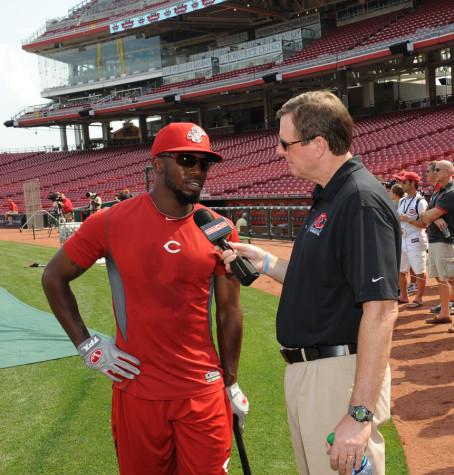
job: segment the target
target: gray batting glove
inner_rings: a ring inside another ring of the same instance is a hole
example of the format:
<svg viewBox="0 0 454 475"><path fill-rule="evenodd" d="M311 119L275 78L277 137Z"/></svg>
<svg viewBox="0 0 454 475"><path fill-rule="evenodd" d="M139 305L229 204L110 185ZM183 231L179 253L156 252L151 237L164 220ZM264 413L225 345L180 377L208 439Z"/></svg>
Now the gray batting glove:
<svg viewBox="0 0 454 475"><path fill-rule="evenodd" d="M249 409L249 404L248 400L246 396L239 387L238 383L234 383L234 384L226 388L227 392L232 408L233 413L238 416L239 427L241 432L243 432L244 428L245 417L248 413Z"/></svg>
<svg viewBox="0 0 454 475"><path fill-rule="evenodd" d="M118 349L113 338L106 341L101 339L98 335L95 335L83 341L77 348L80 355L84 360L86 366L99 371L103 373L115 382L123 382L122 378L133 379L140 374L140 370L135 365L140 365L140 361L136 358ZM128 362L135 363L133 365Z"/></svg>

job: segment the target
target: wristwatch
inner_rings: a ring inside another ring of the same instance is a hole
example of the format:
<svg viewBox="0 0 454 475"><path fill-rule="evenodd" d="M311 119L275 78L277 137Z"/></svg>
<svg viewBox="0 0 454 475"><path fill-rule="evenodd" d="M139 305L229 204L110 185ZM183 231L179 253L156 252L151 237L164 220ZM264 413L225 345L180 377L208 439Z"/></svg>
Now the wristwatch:
<svg viewBox="0 0 454 475"><path fill-rule="evenodd" d="M348 414L354 419L359 422L367 422L372 421L374 413L370 411L367 407L363 406L354 406L350 405L348 409Z"/></svg>

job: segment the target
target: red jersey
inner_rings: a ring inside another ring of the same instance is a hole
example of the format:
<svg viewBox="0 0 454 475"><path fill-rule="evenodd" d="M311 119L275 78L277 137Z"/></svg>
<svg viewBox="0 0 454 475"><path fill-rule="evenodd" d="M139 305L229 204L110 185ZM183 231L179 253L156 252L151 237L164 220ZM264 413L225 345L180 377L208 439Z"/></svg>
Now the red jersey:
<svg viewBox="0 0 454 475"><path fill-rule="evenodd" d="M143 194L91 215L64 245L64 250L72 261L84 268L88 268L99 258L105 256L108 268L117 327L116 342L118 347L141 360L141 374L133 380L114 384L138 397L155 400L181 399L206 394L219 390L223 385L221 364L212 339L211 328L211 306L214 276L225 274L224 265L214 248L194 222L192 213L184 218L172 219L160 213L156 208L149 194ZM230 239L238 242L238 235L233 226ZM196 203L195 210L203 207Z"/></svg>
<svg viewBox="0 0 454 475"><path fill-rule="evenodd" d="M63 198L61 202L62 206L62 210L63 214L66 214L73 211L73 205L70 199L65 197L66 198Z"/></svg>
<svg viewBox="0 0 454 475"><path fill-rule="evenodd" d="M18 213L18 208L16 204L12 201L10 201L8 202L9 210L14 213Z"/></svg>

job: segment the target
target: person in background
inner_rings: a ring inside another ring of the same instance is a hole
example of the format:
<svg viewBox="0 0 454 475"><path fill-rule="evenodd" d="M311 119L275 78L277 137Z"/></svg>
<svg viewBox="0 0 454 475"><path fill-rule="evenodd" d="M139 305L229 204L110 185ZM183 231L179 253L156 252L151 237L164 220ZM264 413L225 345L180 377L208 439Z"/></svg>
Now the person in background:
<svg viewBox="0 0 454 475"><path fill-rule="evenodd" d="M437 179L437 172L435 171L437 167L437 161L433 161L428 163L427 162L426 171L426 175L427 181L432 188L433 192L434 193L438 192L440 188L439 182L438 184ZM454 311L454 286L451 286L450 309L451 315ZM441 309L441 304L437 304L430 309L430 313L439 314ZM442 224L441 220L439 223Z"/></svg>
<svg viewBox="0 0 454 475"><path fill-rule="evenodd" d="M120 202L125 200L128 199L132 198L132 194L130 192L128 188L124 188L124 189L119 192L119 193L115 195L114 199L116 202Z"/></svg>
<svg viewBox="0 0 454 475"><path fill-rule="evenodd" d="M405 193L404 189L402 187L400 183L394 182L389 188L390 195L391 199L394 204L397 212L400 199L404 197ZM416 276L412 268L410 268L410 282L407 289L407 294L413 294L417 291L416 280Z"/></svg>
<svg viewBox="0 0 454 475"><path fill-rule="evenodd" d="M241 227L246 228L248 225L247 219L247 214L245 211L237 221L236 224L236 228L239 234L241 231ZM243 229L243 233L245 230L246 229Z"/></svg>
<svg viewBox="0 0 454 475"><path fill-rule="evenodd" d="M64 217L66 221L67 222L71 222L74 220L73 207L72 201L61 192L58 193L60 200L59 198L58 204Z"/></svg>
<svg viewBox="0 0 454 475"><path fill-rule="evenodd" d="M400 302L405 303L407 308L415 309L423 305L422 300L425 288L426 282L427 248L427 236L425 231L426 225L419 219L421 215L427 208L427 203L424 197L417 191L421 179L417 173L403 170L402 172L395 176L405 191L405 196L400 199L397 210L401 224L402 234L402 247L399 284L400 282ZM413 301L409 304L407 284L407 273L412 269L416 277L416 281L417 291Z"/></svg>
<svg viewBox="0 0 454 475"><path fill-rule="evenodd" d="M86 196L90 200L88 206L89 215L91 215L101 210L102 206L102 199L97 193L93 192L88 192L87 191Z"/></svg>
<svg viewBox="0 0 454 475"><path fill-rule="evenodd" d="M405 196L405 192L400 183L393 183L389 189L391 199L394 204L397 212L398 205L400 200ZM407 288L407 294L413 294L417 291L416 276L412 268L410 266L410 282Z"/></svg>
<svg viewBox="0 0 454 475"><path fill-rule="evenodd" d="M7 198L7 202L8 210L5 214L5 220L9 222L7 223L12 223L13 221L13 216L19 214L19 210L17 205L16 204L11 198Z"/></svg>
<svg viewBox="0 0 454 475"><path fill-rule="evenodd" d="M440 297L440 311L438 316L426 319L426 323L433 324L451 323L451 307L450 302L454 280L454 185L453 180L454 166L449 160L436 161L432 173L434 174L435 190L430 200L428 208L421 216L421 220L428 225L429 253L429 276L437 279ZM452 325L447 332L454 333Z"/></svg>
<svg viewBox="0 0 454 475"><path fill-rule="evenodd" d="M404 197L405 193L404 189L402 187L399 183L393 183L389 189L390 193L391 199L395 205L396 211L399 204L400 199ZM416 276L412 268L410 268L410 282L407 289L407 294L414 294L417 290L416 280Z"/></svg>
<svg viewBox="0 0 454 475"><path fill-rule="evenodd" d="M404 189L403 188L399 183L396 183L391 186L390 190L390 195L391 199L395 206L396 211L400 200L404 197L405 193Z"/></svg>

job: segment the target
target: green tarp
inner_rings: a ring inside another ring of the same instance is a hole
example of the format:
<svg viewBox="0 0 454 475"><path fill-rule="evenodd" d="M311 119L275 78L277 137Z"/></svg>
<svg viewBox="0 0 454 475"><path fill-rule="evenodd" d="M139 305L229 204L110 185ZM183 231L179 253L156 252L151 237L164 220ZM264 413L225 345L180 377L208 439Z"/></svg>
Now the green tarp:
<svg viewBox="0 0 454 475"><path fill-rule="evenodd" d="M0 368L4 368L33 363L77 355L77 351L72 343L56 319L52 314L34 308L22 302L5 290L0 287ZM101 336L99 332L90 331L91 334L96 333Z"/></svg>

